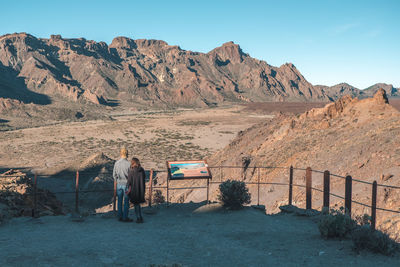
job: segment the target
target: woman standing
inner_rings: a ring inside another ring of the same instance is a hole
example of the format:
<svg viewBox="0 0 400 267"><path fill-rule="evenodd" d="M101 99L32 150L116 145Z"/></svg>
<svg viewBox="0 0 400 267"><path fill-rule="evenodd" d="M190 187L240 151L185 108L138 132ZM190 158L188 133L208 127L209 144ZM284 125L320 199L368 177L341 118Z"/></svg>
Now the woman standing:
<svg viewBox="0 0 400 267"><path fill-rule="evenodd" d="M140 204L145 202L145 170L141 167L139 159L133 157L131 161L131 166L129 171L127 184L128 188L128 193L130 200L134 205L135 212L137 220L135 221L138 223L143 223L143 221Z"/></svg>

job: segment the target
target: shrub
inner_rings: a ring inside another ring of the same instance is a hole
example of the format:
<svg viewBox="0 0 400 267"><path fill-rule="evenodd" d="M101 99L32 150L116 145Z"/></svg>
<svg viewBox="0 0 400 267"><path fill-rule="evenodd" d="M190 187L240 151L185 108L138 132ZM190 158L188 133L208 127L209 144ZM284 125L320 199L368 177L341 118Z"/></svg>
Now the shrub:
<svg viewBox="0 0 400 267"><path fill-rule="evenodd" d="M362 214L364 215L357 215L355 216L355 220L357 223L358 224L362 226L365 225L370 225L371 223L371 216L367 214Z"/></svg>
<svg viewBox="0 0 400 267"><path fill-rule="evenodd" d="M365 249L369 250L376 253L380 253L386 255L392 255L398 250L399 246L395 241L390 238L387 234L377 230L372 230L369 225L362 225L364 226L359 226L353 231L352 236L353 245L355 250L358 251Z"/></svg>
<svg viewBox="0 0 400 267"><path fill-rule="evenodd" d="M244 182L232 180L227 180L219 185L220 195L219 193L218 199L222 202L223 206L233 209L237 209L241 208L245 204L249 204L251 200L251 195L248 190Z"/></svg>
<svg viewBox="0 0 400 267"><path fill-rule="evenodd" d="M322 237L327 239L332 238L343 238L353 230L356 226L356 221L352 220L350 216L344 213L342 206L339 210L332 209L329 211L325 210L322 214L318 226L319 230Z"/></svg>
<svg viewBox="0 0 400 267"><path fill-rule="evenodd" d="M155 204L160 204L165 203L165 198L162 193L161 190L155 190L153 196L153 200Z"/></svg>

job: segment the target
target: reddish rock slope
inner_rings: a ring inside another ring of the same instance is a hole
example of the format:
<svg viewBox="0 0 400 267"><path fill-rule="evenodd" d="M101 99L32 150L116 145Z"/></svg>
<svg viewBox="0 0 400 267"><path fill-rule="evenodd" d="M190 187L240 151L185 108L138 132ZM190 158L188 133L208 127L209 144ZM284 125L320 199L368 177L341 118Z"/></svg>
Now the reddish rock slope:
<svg viewBox="0 0 400 267"><path fill-rule="evenodd" d="M242 51L240 47L232 42L228 42L206 54L183 50L176 46L171 46L161 40L135 40L124 37L117 37L109 44L82 39L65 39L58 35L52 35L50 39L37 38L25 33L5 35L0 37L0 96L17 99L25 102L48 103L53 97L62 97L74 101L87 101L97 104L104 104L110 99L125 102L142 103L169 106L200 106L213 105L226 101L298 100L303 101L330 100L325 93L311 85L292 64L285 64L278 68L251 57Z"/></svg>

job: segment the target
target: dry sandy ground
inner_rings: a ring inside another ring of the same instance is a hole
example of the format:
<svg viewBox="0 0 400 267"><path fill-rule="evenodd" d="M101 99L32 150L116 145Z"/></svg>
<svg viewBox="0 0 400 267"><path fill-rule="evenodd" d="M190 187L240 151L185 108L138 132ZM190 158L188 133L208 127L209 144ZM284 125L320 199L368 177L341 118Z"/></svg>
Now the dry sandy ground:
<svg viewBox="0 0 400 267"><path fill-rule="evenodd" d="M119 148L126 145L133 155L139 157L147 168L165 168L165 160L170 159L199 159L209 155L228 144L236 135L240 131L271 116L267 115L258 115L251 112L241 112L242 106L237 107L189 110L144 112L111 114L112 120L97 120L81 122L65 122L59 124L4 132L0 132L0 168L14 168L21 167L45 172L49 169L69 167L73 161L80 160L82 161L94 153L103 152L111 158L118 158Z"/></svg>
<svg viewBox="0 0 400 267"><path fill-rule="evenodd" d="M145 224L118 222L115 218L96 216L87 217L84 222L72 222L69 216L43 217L38 219L22 218L13 219L11 223L0 227L0 266L148 266L152 264L179 264L183 266L349 266L398 266L400 259L396 257L388 257L363 252L359 255L352 250L350 241L326 241L320 238L316 224L309 218L290 215L265 215L262 211L250 208L239 211L216 211L197 204L177 204L173 206L161 208L155 215L145 215Z"/></svg>

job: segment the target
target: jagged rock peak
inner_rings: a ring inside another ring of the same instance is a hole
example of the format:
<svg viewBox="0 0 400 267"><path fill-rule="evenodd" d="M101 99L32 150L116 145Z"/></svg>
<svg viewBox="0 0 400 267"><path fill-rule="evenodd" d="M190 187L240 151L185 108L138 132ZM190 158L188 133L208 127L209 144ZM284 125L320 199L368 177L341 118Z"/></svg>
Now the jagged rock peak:
<svg viewBox="0 0 400 267"><path fill-rule="evenodd" d="M389 102L386 92L383 88L379 88L377 92L375 94L373 98L375 101L376 102L380 104L388 104Z"/></svg>
<svg viewBox="0 0 400 267"><path fill-rule="evenodd" d="M18 39L32 38L36 38L35 39L37 38L25 32L20 32L22 33L18 33L6 34L2 36L0 36L0 40L7 39L12 39L14 41Z"/></svg>
<svg viewBox="0 0 400 267"><path fill-rule="evenodd" d="M139 39L135 40L135 42L138 47L149 47L153 46L162 47L168 46L168 43L164 41L160 40L150 39Z"/></svg>
<svg viewBox="0 0 400 267"><path fill-rule="evenodd" d="M294 64L289 62L289 63L282 64L279 68L279 69L284 70L290 70L296 73L300 73Z"/></svg>
<svg viewBox="0 0 400 267"><path fill-rule="evenodd" d="M129 49L134 49L136 48L136 44L134 40L127 37L121 36L117 37L115 37L109 47L112 48Z"/></svg>
<svg viewBox="0 0 400 267"><path fill-rule="evenodd" d="M50 35L50 39L53 41L57 41L62 40L62 36L59 34L55 35Z"/></svg>
<svg viewBox="0 0 400 267"><path fill-rule="evenodd" d="M221 46L214 49L208 53L210 55L214 57L217 57L222 60L225 61L229 60L233 62L242 62L244 58L248 56L248 54L244 53L238 44L236 44L232 41L225 43Z"/></svg>
<svg viewBox="0 0 400 267"><path fill-rule="evenodd" d="M20 33L7 34L2 36L0 36L0 42L3 43L13 45L19 44L23 45L34 46L38 44L39 40L39 39L34 36L24 32Z"/></svg>

